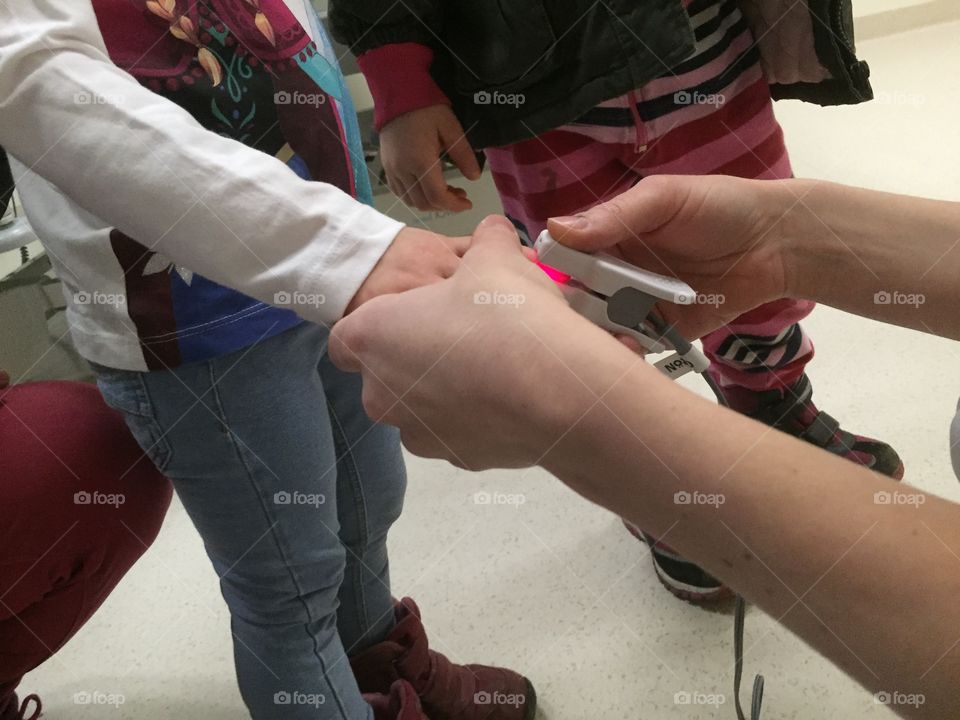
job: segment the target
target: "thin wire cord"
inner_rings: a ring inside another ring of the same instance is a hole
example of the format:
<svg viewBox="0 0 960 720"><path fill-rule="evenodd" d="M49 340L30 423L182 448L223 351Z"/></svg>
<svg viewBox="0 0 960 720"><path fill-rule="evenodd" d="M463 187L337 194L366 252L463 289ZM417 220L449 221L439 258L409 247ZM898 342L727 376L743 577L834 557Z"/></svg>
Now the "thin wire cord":
<svg viewBox="0 0 960 720"><path fill-rule="evenodd" d="M740 694L744 663L743 654L746 608L747 603L739 593L736 598L734 633L735 666L734 687L735 709L739 720L748 720L741 706ZM660 334L661 338L667 340L679 354L684 354L692 347L692 343L680 334L673 325L669 325L653 311L648 318L650 325ZM764 677L758 673L754 680L751 699L750 720L760 720L764 688ZM725 397L712 376L707 371L701 375L716 397L719 405L729 407Z"/></svg>

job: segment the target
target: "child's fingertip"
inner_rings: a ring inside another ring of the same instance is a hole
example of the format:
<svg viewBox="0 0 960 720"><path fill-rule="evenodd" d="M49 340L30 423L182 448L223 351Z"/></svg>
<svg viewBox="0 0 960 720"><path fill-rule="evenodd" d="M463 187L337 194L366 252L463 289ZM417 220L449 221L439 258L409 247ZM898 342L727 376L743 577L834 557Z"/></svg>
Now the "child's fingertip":
<svg viewBox="0 0 960 720"><path fill-rule="evenodd" d="M618 334L614 333L614 337L625 346L632 351L642 356L646 355L647 351L636 339L628 335Z"/></svg>

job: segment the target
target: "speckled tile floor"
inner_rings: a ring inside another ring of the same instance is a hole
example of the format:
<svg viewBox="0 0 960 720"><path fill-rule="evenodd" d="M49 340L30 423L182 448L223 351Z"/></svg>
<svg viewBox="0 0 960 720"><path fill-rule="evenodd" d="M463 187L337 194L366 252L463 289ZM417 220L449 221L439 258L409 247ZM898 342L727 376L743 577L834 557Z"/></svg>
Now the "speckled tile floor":
<svg viewBox="0 0 960 720"><path fill-rule="evenodd" d="M500 662L526 671L536 684L542 703L541 716L553 720L732 717L732 616L702 611L675 600L658 585L644 548L629 536L614 517L582 501L542 471L467 474L441 463L411 459L407 510L391 535L395 591L418 598L435 646L460 660ZM26 678L21 690L42 692L48 718L204 718L218 720L245 716L234 682L227 616L199 541L180 506L174 504L158 542L109 599L99 614L52 660ZM793 103L778 105L798 173L908 193L956 199L960 169L955 161L960 94L960 68L959 22L863 43L860 53L871 61L879 102L866 107L822 110ZM960 501L960 487L949 469L947 430L960 390L960 347L820 308L806 323L819 348L811 371L820 404L854 430L892 440L906 461L908 482ZM748 673L763 671L767 682L766 718L838 717L850 720L893 717L866 693L760 612L753 610L747 623ZM117 709L74 704L73 693L93 690L124 695L125 703ZM473 497L477 491L521 493L526 501L520 506L477 505ZM724 695L726 702L716 705L677 705L675 695L684 692Z"/></svg>

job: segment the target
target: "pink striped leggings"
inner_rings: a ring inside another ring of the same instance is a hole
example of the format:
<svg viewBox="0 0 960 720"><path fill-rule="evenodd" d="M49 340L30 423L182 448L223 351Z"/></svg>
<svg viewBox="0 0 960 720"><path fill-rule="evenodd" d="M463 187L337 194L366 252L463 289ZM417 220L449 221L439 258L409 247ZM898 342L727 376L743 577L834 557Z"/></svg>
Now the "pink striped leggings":
<svg viewBox="0 0 960 720"><path fill-rule="evenodd" d="M737 9L724 16L717 5L709 13L691 18L698 29L698 53L672 72L627 95L596 107L578 122L506 147L485 150L505 211L525 239L534 240L551 216L572 215L625 191L650 174L723 174L747 178L778 179L792 176L781 129L774 116L769 92L750 35ZM704 350L713 362L711 373L722 386L737 386L757 391L790 385L802 375L815 350L798 323L815 307L813 302L788 299L762 305L703 338Z"/></svg>

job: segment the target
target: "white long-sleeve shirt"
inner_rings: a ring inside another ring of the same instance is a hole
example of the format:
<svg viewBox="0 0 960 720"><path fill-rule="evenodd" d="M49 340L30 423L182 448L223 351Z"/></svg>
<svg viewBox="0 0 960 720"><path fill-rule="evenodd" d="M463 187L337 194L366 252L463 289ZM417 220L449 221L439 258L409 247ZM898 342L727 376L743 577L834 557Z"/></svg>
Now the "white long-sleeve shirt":
<svg viewBox="0 0 960 720"><path fill-rule="evenodd" d="M130 295L131 266L124 267L115 247L118 232L159 255L148 257L150 275L161 269L190 285L195 274L268 303L300 296L314 299L291 306L300 317L323 323L334 322L402 227L330 183L306 181L295 172L297 147L262 151L203 127L189 112L113 63L90 0L8 0L0 4L0 143L15 160L14 172L27 212L65 286L73 335L84 356L103 365L132 369L159 367L143 349L143 330L117 296ZM327 40L307 0L263 0L263 11L274 25L284 24L286 39L298 29L284 17L292 13L309 45L286 62L269 62L271 82L283 92L311 78L317 82L314 103L328 102L337 113L344 137L356 131L352 111ZM255 34L246 34L247 18L233 27L226 19L248 72L265 70ZM220 64L231 93L246 82L241 59ZM213 321L187 313L177 319L175 332L196 335ZM353 193L362 197L367 184L353 147ZM220 319L221 324L234 323L259 311L255 308L234 306L236 312ZM206 82L195 59L183 82ZM277 113L307 112L299 108L277 107ZM210 351L206 349L179 359L184 362ZM195 55L197 48L183 42L184 50ZM110 21L98 6L100 23ZM196 302L184 294L178 302ZM184 327L184 316L196 325Z"/></svg>

